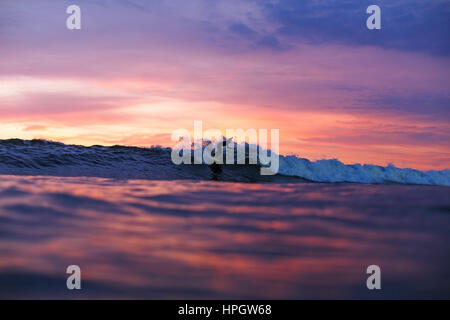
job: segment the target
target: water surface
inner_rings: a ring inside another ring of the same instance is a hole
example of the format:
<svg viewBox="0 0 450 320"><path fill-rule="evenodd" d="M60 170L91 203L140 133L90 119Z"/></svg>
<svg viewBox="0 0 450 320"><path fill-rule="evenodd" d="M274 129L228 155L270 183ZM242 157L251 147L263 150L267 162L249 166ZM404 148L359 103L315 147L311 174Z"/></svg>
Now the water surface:
<svg viewBox="0 0 450 320"><path fill-rule="evenodd" d="M100 178L21 176L0 175L0 298L150 298L154 299L271 298L275 299L322 298L450 298L450 187L432 186L295 183L240 183L184 180L180 181L120 180ZM373 264L380 265L382 272L382 291L369 291L366 287L366 267ZM66 290L66 267L75 264L82 269L82 291Z"/></svg>

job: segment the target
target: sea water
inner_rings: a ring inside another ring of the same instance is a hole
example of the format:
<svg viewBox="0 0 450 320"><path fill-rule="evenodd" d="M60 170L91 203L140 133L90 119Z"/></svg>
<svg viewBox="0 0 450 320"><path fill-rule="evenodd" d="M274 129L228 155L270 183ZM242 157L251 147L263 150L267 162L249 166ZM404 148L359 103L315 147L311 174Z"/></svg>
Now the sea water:
<svg viewBox="0 0 450 320"><path fill-rule="evenodd" d="M450 298L450 188L443 186L287 182L255 183L188 180L159 180L87 177L69 177L0 175L0 298L68 298L232 299L362 298ZM81 290L68 290L66 286L66 267L77 264L81 269ZM366 267L377 264L381 269L381 290L368 290L366 286Z"/></svg>

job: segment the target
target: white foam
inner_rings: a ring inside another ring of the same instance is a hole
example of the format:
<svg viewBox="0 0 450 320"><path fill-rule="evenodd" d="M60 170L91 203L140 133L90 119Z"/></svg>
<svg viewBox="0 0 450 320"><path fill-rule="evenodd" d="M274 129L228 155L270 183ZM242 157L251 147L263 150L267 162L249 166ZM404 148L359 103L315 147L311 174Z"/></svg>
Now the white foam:
<svg viewBox="0 0 450 320"><path fill-rule="evenodd" d="M412 184L435 185L450 186L450 170L447 169L440 171L433 170L429 171L421 171L413 169L404 169L398 168L393 165L385 167L373 165L362 165L360 164L346 165L336 159L312 161L294 156L280 156L280 168L279 173L284 175L301 177L316 182L345 182L368 183L393 183Z"/></svg>

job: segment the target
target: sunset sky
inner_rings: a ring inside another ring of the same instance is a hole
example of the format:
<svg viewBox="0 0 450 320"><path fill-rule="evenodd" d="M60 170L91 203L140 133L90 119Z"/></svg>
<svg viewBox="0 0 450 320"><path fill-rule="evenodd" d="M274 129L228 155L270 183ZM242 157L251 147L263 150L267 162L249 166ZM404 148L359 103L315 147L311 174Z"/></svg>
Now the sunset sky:
<svg viewBox="0 0 450 320"><path fill-rule="evenodd" d="M85 145L100 144L108 145L117 144L145 146L155 145L172 146L171 133L178 128L193 130L193 120L203 120L204 129L248 128L280 129L280 152L313 159L337 158L345 163L369 163L426 169L450 169L450 0L325 0L321 1L251 0L69 0L1 0L0 8L0 139L17 138L27 139L38 138ZM66 7L72 4L80 5L82 14L82 30L66 29ZM382 8L382 30L368 30L366 8L376 3Z"/></svg>

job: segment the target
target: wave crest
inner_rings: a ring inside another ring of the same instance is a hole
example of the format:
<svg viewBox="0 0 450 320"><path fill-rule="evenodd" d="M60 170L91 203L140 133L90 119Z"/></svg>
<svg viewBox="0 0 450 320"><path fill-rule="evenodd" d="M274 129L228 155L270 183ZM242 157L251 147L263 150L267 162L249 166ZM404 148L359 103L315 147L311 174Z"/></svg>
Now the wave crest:
<svg viewBox="0 0 450 320"><path fill-rule="evenodd" d="M329 182L378 183L385 184L390 183L450 186L450 170L440 170L422 171L411 169L403 169L390 165L386 167L367 164L363 165L357 164L347 165L335 159L312 161L294 156L280 156L280 168L277 176L259 176L259 165L226 165L220 175L213 174L207 165L174 165L171 160L171 149L159 147L144 148L123 146L93 146L89 147L74 145L66 145L62 143L43 140L32 140L10 139L0 141L0 174L23 175L85 176L90 176L112 178L169 180L184 179L207 180L213 179L225 181L260 182L272 181L281 182L309 181L314 182Z"/></svg>
<svg viewBox="0 0 450 320"><path fill-rule="evenodd" d="M393 165L389 165L385 167L367 164L362 165L360 164L346 165L336 159L326 160L320 160L313 162L307 159L300 158L293 156L282 156L280 159L280 174L291 176L296 176L316 182L344 182L367 183L389 183L412 184L437 185L450 186L450 170L446 169L441 171L432 170L426 172L408 168L404 169L398 168Z"/></svg>

